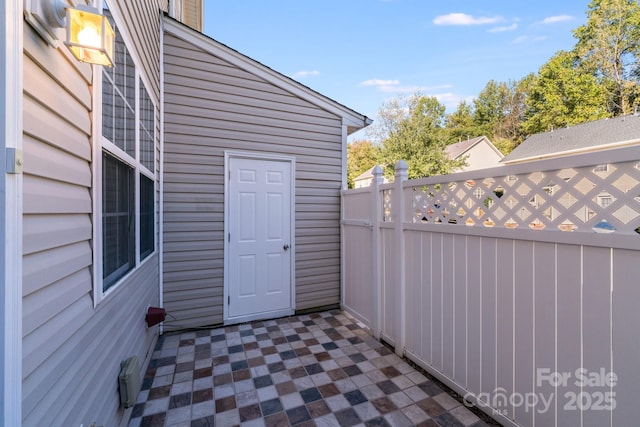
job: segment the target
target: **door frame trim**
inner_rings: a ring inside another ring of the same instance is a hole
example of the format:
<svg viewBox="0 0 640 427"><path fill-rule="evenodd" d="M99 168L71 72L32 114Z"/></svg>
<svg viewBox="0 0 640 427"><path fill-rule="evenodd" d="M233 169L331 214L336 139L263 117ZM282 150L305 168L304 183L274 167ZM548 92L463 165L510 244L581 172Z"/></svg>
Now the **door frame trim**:
<svg viewBox="0 0 640 427"><path fill-rule="evenodd" d="M244 151L224 150L224 227L223 242L224 246L223 297L223 321L225 325L245 322L255 320L281 317L294 314L296 297L295 266L296 245L295 240L295 157L282 155L277 155L261 152ZM229 208L230 204L229 199L230 163L232 159L266 160L286 162L290 163L291 172L290 177L290 206L291 210L290 229L291 248L290 279L291 290L290 297L290 308L286 309L243 316L229 317L229 313L227 301L230 295L229 273L229 239L226 237L230 234L229 225Z"/></svg>

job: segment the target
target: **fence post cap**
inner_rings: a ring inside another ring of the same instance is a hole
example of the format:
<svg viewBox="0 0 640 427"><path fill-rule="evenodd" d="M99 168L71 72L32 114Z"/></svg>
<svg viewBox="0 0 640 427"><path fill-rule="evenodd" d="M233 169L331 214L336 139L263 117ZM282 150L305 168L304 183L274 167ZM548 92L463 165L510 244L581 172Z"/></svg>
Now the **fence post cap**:
<svg viewBox="0 0 640 427"><path fill-rule="evenodd" d="M373 182L380 184L383 182L383 170L381 166L380 165L376 165L372 170L373 180Z"/></svg>
<svg viewBox="0 0 640 427"><path fill-rule="evenodd" d="M402 160L398 160L395 166L395 169L396 171L401 170L406 170L408 169L408 165L405 161L401 159Z"/></svg>
<svg viewBox="0 0 640 427"><path fill-rule="evenodd" d="M401 180L403 181L408 179L408 165L405 161L401 159L396 163L395 168L395 176Z"/></svg>

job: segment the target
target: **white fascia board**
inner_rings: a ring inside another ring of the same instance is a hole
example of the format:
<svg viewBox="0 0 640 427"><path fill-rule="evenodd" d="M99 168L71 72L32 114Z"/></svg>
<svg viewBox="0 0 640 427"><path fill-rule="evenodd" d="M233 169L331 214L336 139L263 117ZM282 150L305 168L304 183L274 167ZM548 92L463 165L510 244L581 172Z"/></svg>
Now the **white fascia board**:
<svg viewBox="0 0 640 427"><path fill-rule="evenodd" d="M486 141L488 145L492 150L493 151L502 158L504 157L504 156L486 136L482 136L473 144L468 147L455 158L458 159L464 155L474 147L481 143L481 142L486 140Z"/></svg>
<svg viewBox="0 0 640 427"><path fill-rule="evenodd" d="M505 161L501 162L505 165L513 165L528 162L539 160L543 160L580 154L592 153L602 151L629 146L637 145L640 144L640 139L634 139L632 140L622 141L610 144L596 146L584 148L580 148L533 156L512 160Z"/></svg>
<svg viewBox="0 0 640 427"><path fill-rule="evenodd" d="M494 145L492 141L485 137L482 138L486 140L491 149L502 158L504 157L504 154Z"/></svg>
<svg viewBox="0 0 640 427"><path fill-rule="evenodd" d="M356 131L368 126L372 120L328 98L266 66L227 46L172 19L165 18L165 31L187 41L195 46L267 81L317 106L342 118L343 124Z"/></svg>

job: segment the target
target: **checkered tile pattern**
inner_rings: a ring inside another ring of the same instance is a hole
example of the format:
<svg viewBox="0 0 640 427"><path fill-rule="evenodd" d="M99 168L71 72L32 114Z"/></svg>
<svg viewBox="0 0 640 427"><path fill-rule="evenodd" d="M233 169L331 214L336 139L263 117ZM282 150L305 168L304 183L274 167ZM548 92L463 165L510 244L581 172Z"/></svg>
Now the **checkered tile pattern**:
<svg viewBox="0 0 640 427"><path fill-rule="evenodd" d="M339 310L205 330L165 335L160 338L145 376L143 385L129 422L129 427L148 426L335 426L484 426L483 421L443 390L371 336L366 330Z"/></svg>

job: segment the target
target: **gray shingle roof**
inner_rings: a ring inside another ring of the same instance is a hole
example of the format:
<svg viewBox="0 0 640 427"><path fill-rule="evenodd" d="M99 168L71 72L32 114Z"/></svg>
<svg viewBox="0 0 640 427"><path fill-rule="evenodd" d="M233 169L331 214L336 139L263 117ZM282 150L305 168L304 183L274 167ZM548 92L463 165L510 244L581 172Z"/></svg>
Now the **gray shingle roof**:
<svg viewBox="0 0 640 427"><path fill-rule="evenodd" d="M628 115L619 117L599 120L581 124L566 128L557 129L549 132L535 134L529 137L509 154L503 158L501 162L506 163L563 155L568 151L579 151L593 149L605 149L608 145L625 142L631 143L636 142L640 143L640 115Z"/></svg>

